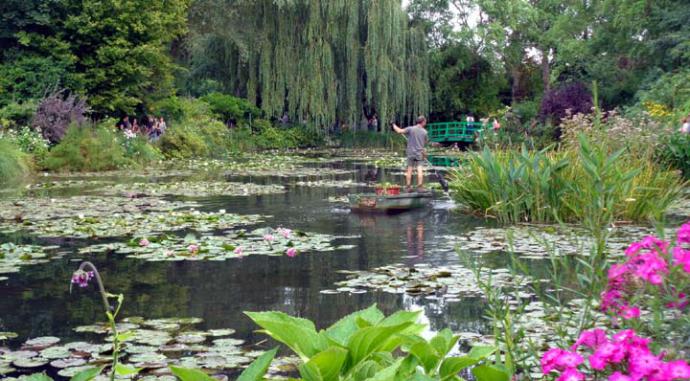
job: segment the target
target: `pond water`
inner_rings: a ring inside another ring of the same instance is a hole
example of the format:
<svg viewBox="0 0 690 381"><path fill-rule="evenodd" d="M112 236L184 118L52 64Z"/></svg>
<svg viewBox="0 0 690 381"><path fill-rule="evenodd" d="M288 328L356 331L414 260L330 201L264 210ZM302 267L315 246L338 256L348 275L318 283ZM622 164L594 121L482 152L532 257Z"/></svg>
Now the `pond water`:
<svg viewBox="0 0 690 381"><path fill-rule="evenodd" d="M74 331L76 327L104 320L101 303L94 287L70 291L70 276L82 260L90 260L99 268L109 292L125 294L122 317L140 316L147 319L182 317L196 317L204 319L197 330L231 328L237 331L232 337L245 340L250 345L262 342L266 337L253 331L257 328L242 312L276 310L314 320L318 327L325 327L347 314L375 303L387 314L400 309L420 309L431 330L449 328L456 332L487 333L488 327L482 316L484 312L481 300L471 295L448 298L387 292L362 287L363 293L322 293L339 287L336 283L348 279L342 270L366 270L396 264L403 268L418 266L438 267L462 264L470 257L479 260L483 266L499 269L508 266L507 256L498 251L491 253L470 250L458 255L453 238L468 234L479 227L491 227L489 221L455 212L453 201L439 196L430 208L394 215L364 215L351 213L344 203L333 202L349 193L372 191L364 184L371 179L374 166L356 158L341 160L336 158L317 162L299 161L288 169L279 163L247 171L235 163L230 171L223 163L214 163L210 168L158 173L117 173L78 177L40 177L38 183L54 182L52 187L36 189L19 198L11 193L0 197L31 204L93 194L112 198L113 202L135 202L137 195L121 190L129 188L153 194L165 183L203 184L202 188L191 188L179 193L187 196L161 195L160 200L192 202L199 213L224 211L244 215L261 215L261 221L251 223L247 230L265 227L279 227L331 236L333 251L305 250L295 257L283 255L250 255L219 261L204 260L148 261L118 253L84 254L82 248L96 244L124 242L147 235L147 225L136 225L133 234L121 236L106 231L99 231L98 237L82 238L69 233L44 235L21 228L11 233L0 233L0 243L58 245L65 255L43 263L21 267L19 272L0 275L8 278L0 281L0 331L15 332L18 337L8 342L14 349L29 338L54 335L67 342L93 338ZM191 194L211 189L210 181L240 187L236 183L285 186L285 191L260 193L253 188L241 196L225 196L223 191L204 193L203 197L187 197ZM82 203L67 203L59 215L71 217L91 212L90 198L72 198ZM378 171L378 181L403 182L399 168ZM540 260L529 260L533 273L540 273L544 268ZM192 229L177 229L172 234L178 238L196 232Z"/></svg>

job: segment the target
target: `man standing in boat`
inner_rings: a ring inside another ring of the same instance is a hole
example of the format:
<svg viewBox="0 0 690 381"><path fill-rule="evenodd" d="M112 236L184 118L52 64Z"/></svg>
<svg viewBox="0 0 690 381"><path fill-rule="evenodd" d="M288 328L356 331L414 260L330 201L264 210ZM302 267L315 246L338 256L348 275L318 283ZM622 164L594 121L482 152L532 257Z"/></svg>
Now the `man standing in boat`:
<svg viewBox="0 0 690 381"><path fill-rule="evenodd" d="M426 157L425 145L428 143L428 135L425 127L427 123L425 116L419 116L416 121L416 125L404 128L401 128L394 123L392 124L393 130L397 133L402 134L407 136L407 147L406 152L407 162L406 181L407 191L411 192L412 177L413 169L417 168L417 181L418 191L424 191L423 184L423 163Z"/></svg>

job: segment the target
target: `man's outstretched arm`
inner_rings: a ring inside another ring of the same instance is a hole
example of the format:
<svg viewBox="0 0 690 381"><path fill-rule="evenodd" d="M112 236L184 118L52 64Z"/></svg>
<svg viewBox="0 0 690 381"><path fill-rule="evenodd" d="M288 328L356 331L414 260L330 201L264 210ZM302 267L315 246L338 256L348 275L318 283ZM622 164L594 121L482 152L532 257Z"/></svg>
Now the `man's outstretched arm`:
<svg viewBox="0 0 690 381"><path fill-rule="evenodd" d="M405 129L403 129L398 126L394 123L392 123L392 127L395 132L401 134L406 134Z"/></svg>

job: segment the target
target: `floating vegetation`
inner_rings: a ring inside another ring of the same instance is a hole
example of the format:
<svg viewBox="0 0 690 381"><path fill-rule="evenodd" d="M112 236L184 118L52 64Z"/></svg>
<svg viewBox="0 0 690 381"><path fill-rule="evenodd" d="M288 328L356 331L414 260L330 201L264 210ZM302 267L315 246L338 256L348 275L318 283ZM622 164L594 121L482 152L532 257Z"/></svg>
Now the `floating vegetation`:
<svg viewBox="0 0 690 381"><path fill-rule="evenodd" d="M236 332L231 329L218 329L206 331L193 330L193 326L203 321L197 318L177 318L146 320L142 318L130 318L118 325L118 333L130 337L123 345L123 355L120 359L121 363L143 369L136 379L144 380L167 379L174 380L168 368L172 365L203 370L210 373L239 369L245 366L263 352L243 349L244 341L228 337ZM70 377L83 370L110 362L112 354L112 345L108 343L110 336L103 343L75 342L59 345L60 339L53 337L42 337L29 340L17 351L0 348L0 376L23 372L37 372L52 368L61 377ZM107 323L76 327L76 332L103 335L111 334Z"/></svg>
<svg viewBox="0 0 690 381"><path fill-rule="evenodd" d="M329 235L279 229L262 228L249 232L243 230L231 232L224 236L208 235L196 236L191 234L183 237L165 235L156 237L140 238L134 239L127 243L115 243L89 246L80 250L81 253L112 251L133 258L155 261L209 260L220 261L252 255L292 256L305 252L324 252L353 247L348 245L335 246L333 242L337 238Z"/></svg>
<svg viewBox="0 0 690 381"><path fill-rule="evenodd" d="M26 189L35 190L48 190L55 189L78 188L93 188L107 186L114 184L114 181L104 180L91 180L77 179L75 180L69 179L65 180L59 180L41 182L28 185Z"/></svg>
<svg viewBox="0 0 690 381"><path fill-rule="evenodd" d="M593 245L582 228L571 226L567 232L556 226L541 226L525 225L506 228L493 228L479 227L462 236L443 236L441 240L446 243L448 250L457 249L477 253L512 252L528 259L543 259L552 255L574 255L580 253L589 253ZM634 238L655 233L651 228L631 226L624 226L616 228L607 244L612 255L620 255Z"/></svg>
<svg viewBox="0 0 690 381"><path fill-rule="evenodd" d="M314 181L299 181L294 184L298 186L311 187L328 187L339 188L362 187L366 187L370 185L352 180L316 180Z"/></svg>
<svg viewBox="0 0 690 381"><path fill-rule="evenodd" d="M296 167L288 169L289 168L260 168L256 169L246 168L239 166L238 169L226 171L224 175L231 176L271 176L285 178L290 178L294 177L301 178L307 177L320 178L326 176L346 175L355 173L355 170L338 169L334 168L312 167Z"/></svg>
<svg viewBox="0 0 690 381"><path fill-rule="evenodd" d="M0 223L7 226L18 225L28 225L37 220L48 220L71 217L96 217L130 213L135 214L150 212L166 212L184 208L199 207L197 203L189 201L168 201L157 198L149 197L124 198L120 197L103 197L82 195L69 197L51 198L10 199L0 200L0 219ZM21 230L16 228L9 231Z"/></svg>
<svg viewBox="0 0 690 381"><path fill-rule="evenodd" d="M20 271L20 267L29 265L33 265L47 262L53 257L61 255L56 253L49 254L50 251L59 248L56 246L44 247L33 245L18 245L11 243L4 243L0 245L0 274L5 274L16 273ZM4 335L6 333L0 333L0 341L9 338Z"/></svg>
<svg viewBox="0 0 690 381"><path fill-rule="evenodd" d="M117 213L109 215L105 214L91 217L83 215L54 219L26 220L19 224L7 225L0 229L5 232L10 231L26 230L44 236L85 238L126 236L135 234L144 235L153 235L159 233L191 229L201 232L234 228L240 226L255 224L263 220L263 216L253 215L241 215L223 212L201 212L196 210L157 212L143 213Z"/></svg>
<svg viewBox="0 0 690 381"><path fill-rule="evenodd" d="M413 268L397 264L377 268L367 271L340 271L340 273L347 274L348 279L337 283L338 288L334 290L323 290L323 294L342 293L351 293L356 294L368 289L378 290L384 292L396 294L407 294L413 296L432 296L445 299L452 302L458 302L463 297L478 297L482 295L472 270L459 265L439 266L432 266L428 264L416 264ZM482 269L482 278L491 276L492 282L498 286L509 286L518 288L525 284L530 279L520 276L513 277L507 269ZM532 295L520 292L519 297L531 297Z"/></svg>
<svg viewBox="0 0 690 381"><path fill-rule="evenodd" d="M260 185L251 183L198 181L186 181L182 182L117 184L107 189L107 193L119 195L135 195L156 196L165 195L195 197L224 196L241 196L260 195L284 193L286 191L284 186L280 185Z"/></svg>

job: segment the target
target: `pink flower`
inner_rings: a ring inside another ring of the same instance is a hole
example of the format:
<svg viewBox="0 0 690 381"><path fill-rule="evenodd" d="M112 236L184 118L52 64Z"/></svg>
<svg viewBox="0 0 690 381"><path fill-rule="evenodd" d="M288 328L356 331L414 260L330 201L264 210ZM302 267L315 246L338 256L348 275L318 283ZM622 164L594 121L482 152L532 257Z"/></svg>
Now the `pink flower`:
<svg viewBox="0 0 690 381"><path fill-rule="evenodd" d="M555 380L558 381L580 381L584 380L584 374L583 374L576 369L572 368L570 368L566 370Z"/></svg>
<svg viewBox="0 0 690 381"><path fill-rule="evenodd" d="M635 319L640 317L640 309L637 307L631 307L626 305L622 307L620 312L619 314L622 318L626 320Z"/></svg>
<svg viewBox="0 0 690 381"><path fill-rule="evenodd" d="M629 270L627 265L625 264L616 264L612 265L608 272L608 277L609 281L619 281L628 271Z"/></svg>
<svg viewBox="0 0 690 381"><path fill-rule="evenodd" d="M576 367L584 362L582 356L577 353L573 352L564 351L561 355L556 358L555 363L556 367L560 370L572 368L576 368Z"/></svg>
<svg viewBox="0 0 690 381"><path fill-rule="evenodd" d="M659 358L655 356L648 351L637 349L631 351L631 354L629 360L629 369L630 373L633 378L640 379L652 374L661 368L662 362Z"/></svg>
<svg viewBox="0 0 690 381"><path fill-rule="evenodd" d="M94 275L95 275L93 271L91 271L87 272L82 270L78 270L73 273L71 280L71 283L83 288L87 287L90 280L93 279Z"/></svg>
<svg viewBox="0 0 690 381"><path fill-rule="evenodd" d="M295 257L297 255L297 251L296 249L291 247L287 249L286 254L289 257Z"/></svg>
<svg viewBox="0 0 690 381"><path fill-rule="evenodd" d="M149 246L150 243L148 239L144 238L139 241L139 245L142 247L146 247Z"/></svg>
<svg viewBox="0 0 690 381"><path fill-rule="evenodd" d="M608 380L611 381L632 381L632 378L626 375L625 375L618 371L615 372L609 376Z"/></svg>
<svg viewBox="0 0 690 381"><path fill-rule="evenodd" d="M666 304L666 307L670 308L674 308L679 310L683 310L689 305L689 301L686 294L684 293L679 293L675 296L679 299L677 301L673 301Z"/></svg>
<svg viewBox="0 0 690 381"><path fill-rule="evenodd" d="M188 249L189 253L193 254L197 254L199 251L199 246L195 244L190 244L192 245L189 245L187 249Z"/></svg>
<svg viewBox="0 0 690 381"><path fill-rule="evenodd" d="M690 379L690 365L686 361L682 360L676 360L664 364L662 368L662 373L666 375L669 380Z"/></svg>
<svg viewBox="0 0 690 381"><path fill-rule="evenodd" d="M595 354L591 355L588 360L592 369L599 371L603 371L606 367L608 364L607 358L601 355L595 353Z"/></svg>
<svg viewBox="0 0 690 381"><path fill-rule="evenodd" d="M684 268L683 269L686 273L690 273L690 250L686 250L680 247L674 247L673 252L674 265Z"/></svg>
<svg viewBox="0 0 690 381"><path fill-rule="evenodd" d="M690 244L690 222L688 222L680 227L677 233L677 244L681 245L684 244Z"/></svg>
<svg viewBox="0 0 690 381"><path fill-rule="evenodd" d="M279 228L278 231L278 233L282 235L285 239L289 239L291 235L292 231L293 230L283 228Z"/></svg>
<svg viewBox="0 0 690 381"><path fill-rule="evenodd" d="M243 249L242 247L238 247L236 248L235 248L233 252L235 252L233 253L239 256L242 256L243 254Z"/></svg>
<svg viewBox="0 0 690 381"><path fill-rule="evenodd" d="M592 349L596 349L600 345L608 341L606 333L603 329L598 328L590 330L583 331L580 336L571 349L574 351L581 346L584 346Z"/></svg>
<svg viewBox="0 0 690 381"><path fill-rule="evenodd" d="M271 234L265 234L263 237L264 240L270 243L274 241L275 239L275 237Z"/></svg>

